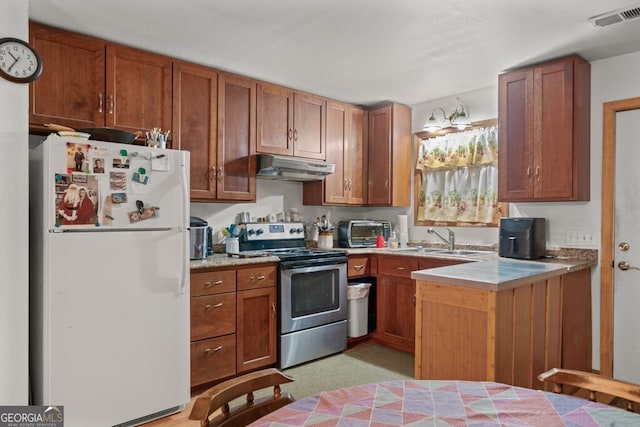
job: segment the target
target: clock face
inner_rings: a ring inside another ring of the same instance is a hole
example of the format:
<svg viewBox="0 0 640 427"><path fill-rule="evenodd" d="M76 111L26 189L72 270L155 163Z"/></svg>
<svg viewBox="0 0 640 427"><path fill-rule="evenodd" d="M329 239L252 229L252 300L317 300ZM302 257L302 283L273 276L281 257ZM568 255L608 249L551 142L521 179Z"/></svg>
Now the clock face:
<svg viewBox="0 0 640 427"><path fill-rule="evenodd" d="M19 39L11 38L2 38L0 41L0 76L8 80L19 83L27 83L36 80L40 75L42 71L42 65L40 56L29 44Z"/></svg>

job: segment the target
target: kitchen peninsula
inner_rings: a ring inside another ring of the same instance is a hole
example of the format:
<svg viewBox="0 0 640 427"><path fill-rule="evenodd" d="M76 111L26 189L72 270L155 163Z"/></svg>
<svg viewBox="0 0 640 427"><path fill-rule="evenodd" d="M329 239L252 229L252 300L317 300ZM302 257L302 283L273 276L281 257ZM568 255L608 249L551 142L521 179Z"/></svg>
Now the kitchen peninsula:
<svg viewBox="0 0 640 427"><path fill-rule="evenodd" d="M418 379L447 379L495 381L537 389L544 387L536 376L553 366L588 371L591 367L591 302L590 269L584 263L526 261L501 258L494 260L470 263L413 272L411 277L416 280L416 342L415 375Z"/></svg>

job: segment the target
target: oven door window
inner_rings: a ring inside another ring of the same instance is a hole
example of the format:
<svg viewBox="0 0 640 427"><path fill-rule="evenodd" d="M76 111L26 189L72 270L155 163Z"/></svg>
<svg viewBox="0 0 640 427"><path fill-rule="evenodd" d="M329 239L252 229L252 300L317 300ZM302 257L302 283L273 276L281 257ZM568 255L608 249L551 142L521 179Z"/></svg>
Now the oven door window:
<svg viewBox="0 0 640 427"><path fill-rule="evenodd" d="M280 332L284 334L329 324L335 322L347 320L347 284L346 263L286 269L281 270L280 297L281 312L280 321Z"/></svg>
<svg viewBox="0 0 640 427"><path fill-rule="evenodd" d="M340 283L339 270L333 269L331 270L293 274L291 278L291 318L293 319L304 316L336 310L340 307Z"/></svg>

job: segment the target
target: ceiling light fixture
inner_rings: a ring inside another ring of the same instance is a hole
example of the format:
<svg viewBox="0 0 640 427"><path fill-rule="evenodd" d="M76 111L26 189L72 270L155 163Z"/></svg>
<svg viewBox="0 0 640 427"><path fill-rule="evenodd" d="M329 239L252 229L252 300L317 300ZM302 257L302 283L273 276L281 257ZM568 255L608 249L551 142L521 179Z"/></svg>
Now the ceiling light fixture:
<svg viewBox="0 0 640 427"><path fill-rule="evenodd" d="M443 108L438 107L433 109L423 128L423 131L434 132L443 129L453 127L457 128L459 130L463 130L471 126L471 123L469 119L469 107L460 101L460 99L456 98L459 103L451 114L447 114ZM438 112L442 114L442 118L436 118L436 113Z"/></svg>

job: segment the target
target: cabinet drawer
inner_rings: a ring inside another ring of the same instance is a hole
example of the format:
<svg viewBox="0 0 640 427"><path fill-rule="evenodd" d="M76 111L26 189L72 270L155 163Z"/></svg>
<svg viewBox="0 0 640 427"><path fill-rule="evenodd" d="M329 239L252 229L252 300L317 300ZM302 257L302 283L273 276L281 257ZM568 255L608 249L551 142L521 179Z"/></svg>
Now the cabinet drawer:
<svg viewBox="0 0 640 427"><path fill-rule="evenodd" d="M419 260L419 270L441 267L465 263L468 261L466 261L447 259L426 258Z"/></svg>
<svg viewBox="0 0 640 427"><path fill-rule="evenodd" d="M231 292L236 290L236 270L219 270L200 273L191 273L191 296L195 296L206 295L225 292Z"/></svg>
<svg viewBox="0 0 640 427"><path fill-rule="evenodd" d="M276 286L277 282L277 269L275 265L265 265L263 266L254 267L243 269L239 269L237 272L237 286L238 290L245 290L266 287Z"/></svg>
<svg viewBox="0 0 640 427"><path fill-rule="evenodd" d="M419 269L419 259L412 257L404 257L382 256L379 261L379 269L378 274L395 276L398 277L405 277L410 278L411 272Z"/></svg>
<svg viewBox="0 0 640 427"><path fill-rule="evenodd" d="M236 350L236 338L235 334L231 334L222 337L193 342L191 344L191 387L218 379L234 375L236 372L235 368Z"/></svg>
<svg viewBox="0 0 640 427"><path fill-rule="evenodd" d="M348 257L348 266L347 273L348 277L367 276L370 274L370 265L369 257Z"/></svg>
<svg viewBox="0 0 640 427"><path fill-rule="evenodd" d="M193 297L191 299L191 340L196 340L229 334L236 332L236 297L235 293L227 293L216 295Z"/></svg>

